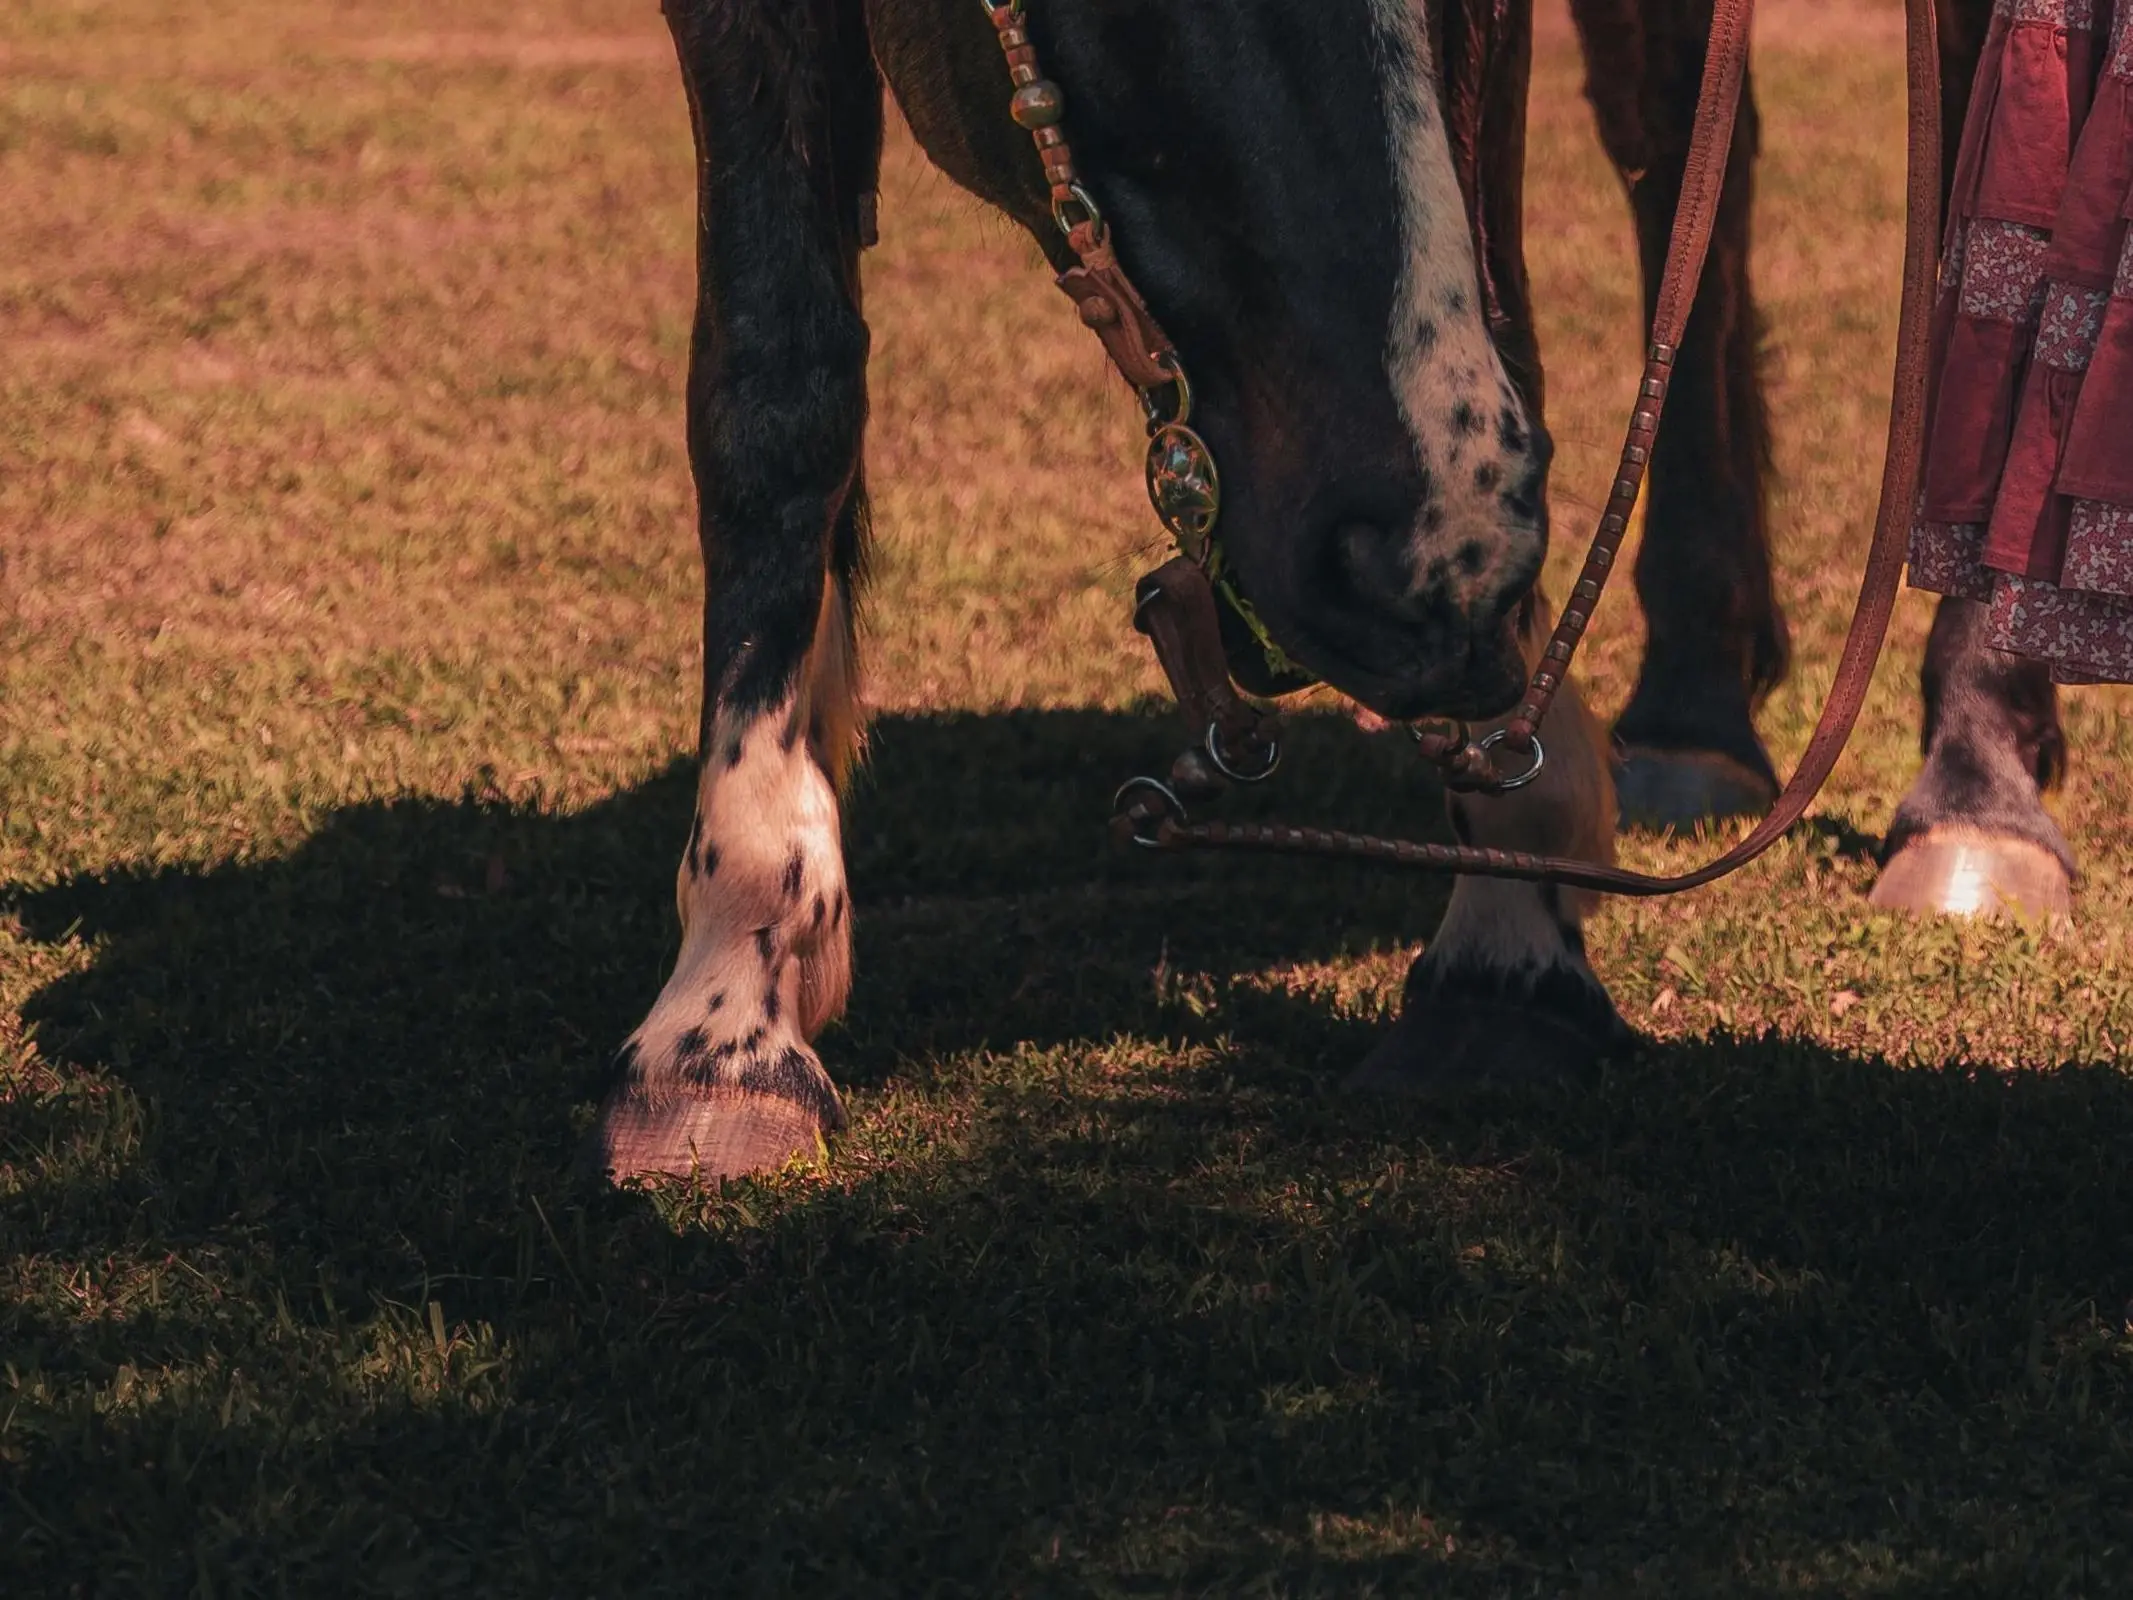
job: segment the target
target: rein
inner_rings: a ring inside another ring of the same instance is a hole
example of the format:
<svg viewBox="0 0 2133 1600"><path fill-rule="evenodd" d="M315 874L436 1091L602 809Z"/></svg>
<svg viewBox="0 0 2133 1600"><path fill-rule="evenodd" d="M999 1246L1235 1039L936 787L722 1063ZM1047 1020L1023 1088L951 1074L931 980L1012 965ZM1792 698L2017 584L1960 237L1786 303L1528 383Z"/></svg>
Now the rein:
<svg viewBox="0 0 2133 1600"><path fill-rule="evenodd" d="M1536 880L1637 897L1673 893L1713 882L1760 856L1803 816L1830 775L1862 708L1900 585L1923 446L1928 331L1939 253L1940 76L1934 0L1906 0L1908 117L1906 246L1893 393L1879 503L1861 587L1831 690L1806 749L1769 815L1738 844L1695 871L1666 878L1569 858L1272 824L1189 821L1185 803L1214 799L1232 782L1263 782L1280 761L1276 717L1237 694L1222 644L1219 599L1253 635L1274 677L1293 669L1223 570L1217 528L1220 476L1208 446L1189 426L1192 396L1180 356L1117 260L1102 213L1078 176L1064 128L1065 93L1042 74L1024 22L1024 0L979 0L997 32L1015 88L1010 114L1032 135L1044 167L1054 216L1080 263L1056 279L1142 400L1150 435L1146 474L1151 501L1181 553L1138 585L1134 625L1150 639L1200 742L1175 761L1168 780L1132 778L1114 798L1113 832L1147 847L1171 851L1215 848L1352 858L1466 874ZM1463 723L1411 726L1409 733L1452 790L1504 794L1534 780L1546 760L1538 732L1614 567L1642 483L1716 217L1747 63L1753 0L1716 0L1693 131L1638 394L1612 489L1576 584L1515 713L1479 740ZM1505 776L1495 765L1499 747L1524 758L1523 768Z"/></svg>

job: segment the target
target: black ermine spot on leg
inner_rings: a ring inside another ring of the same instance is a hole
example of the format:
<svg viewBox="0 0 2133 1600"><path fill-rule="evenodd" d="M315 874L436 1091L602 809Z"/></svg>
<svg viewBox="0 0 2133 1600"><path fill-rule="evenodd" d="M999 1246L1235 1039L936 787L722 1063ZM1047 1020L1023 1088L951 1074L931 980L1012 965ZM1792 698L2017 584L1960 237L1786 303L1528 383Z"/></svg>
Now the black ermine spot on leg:
<svg viewBox="0 0 2133 1600"><path fill-rule="evenodd" d="M775 946L775 928L768 926L756 929L754 937L760 960L767 966L773 961Z"/></svg>
<svg viewBox="0 0 2133 1600"><path fill-rule="evenodd" d="M698 1026L686 1030L675 1043L675 1058L677 1067L685 1071L703 1059L708 1051L709 1037L705 1029Z"/></svg>
<svg viewBox="0 0 2133 1600"><path fill-rule="evenodd" d="M1454 287L1444 295L1443 306L1448 315L1461 316L1467 311L1469 303L1467 292L1462 288Z"/></svg>
<svg viewBox="0 0 2133 1600"><path fill-rule="evenodd" d="M1454 429L1460 436L1471 436L1483 432L1486 425L1481 415L1472 403L1466 400L1459 400L1452 409L1451 422Z"/></svg>
<svg viewBox="0 0 2133 1600"><path fill-rule="evenodd" d="M729 1040L713 1045L699 1057L678 1061L679 1076L684 1087L703 1089L723 1087L721 1083L722 1069L737 1053L737 1045Z"/></svg>
<svg viewBox="0 0 2133 1600"><path fill-rule="evenodd" d="M1445 519L1443 509L1437 504L1432 502L1425 505L1422 511L1420 521L1424 533L1434 534L1441 531Z"/></svg>
<svg viewBox="0 0 2133 1600"><path fill-rule="evenodd" d="M1494 491L1500 481L1501 475L1499 466L1493 462L1485 462L1476 468L1474 475L1475 488L1482 492Z"/></svg>
<svg viewBox="0 0 2133 1600"><path fill-rule="evenodd" d="M800 1050L788 1047L771 1060L753 1060L744 1065L737 1077L744 1090L784 1099L813 1111L824 1126L832 1129L843 1126L844 1117L826 1075L815 1061Z"/></svg>
<svg viewBox="0 0 2133 1600"><path fill-rule="evenodd" d="M1527 435L1514 410L1507 406L1500 411L1497 424L1497 435L1499 444L1507 453L1520 454L1526 449L1528 442Z"/></svg>
<svg viewBox="0 0 2133 1600"><path fill-rule="evenodd" d="M1425 317L1416 326L1414 332L1414 342L1417 353L1427 355L1433 350L1438 340L1438 331L1435 323Z"/></svg>
<svg viewBox="0 0 2133 1600"><path fill-rule="evenodd" d="M740 1042L739 1048L742 1053L752 1056L758 1051L767 1031L764 1027L759 1025L751 1029Z"/></svg>
<svg viewBox="0 0 2133 1600"><path fill-rule="evenodd" d="M1482 544L1475 540L1468 540L1461 545L1455 555L1455 562L1461 572L1469 576L1478 575L1482 569L1486 553Z"/></svg>
<svg viewBox="0 0 2133 1600"><path fill-rule="evenodd" d="M818 929L822 926L827 915L828 907L824 896L817 892L813 900L811 919L811 926Z"/></svg>
<svg viewBox="0 0 2133 1600"><path fill-rule="evenodd" d="M779 1019L781 1008L781 1001L778 984L774 975L773 980L766 988L763 999L762 1008L766 1022L774 1026Z"/></svg>
<svg viewBox="0 0 2133 1600"><path fill-rule="evenodd" d="M726 993L722 990L712 994L706 1004L706 1015L715 1015L724 1005L726 1001Z"/></svg>
<svg viewBox="0 0 2133 1600"><path fill-rule="evenodd" d="M797 901L801 894L804 865L802 853L796 849L789 856L782 879L782 891L787 901Z"/></svg>

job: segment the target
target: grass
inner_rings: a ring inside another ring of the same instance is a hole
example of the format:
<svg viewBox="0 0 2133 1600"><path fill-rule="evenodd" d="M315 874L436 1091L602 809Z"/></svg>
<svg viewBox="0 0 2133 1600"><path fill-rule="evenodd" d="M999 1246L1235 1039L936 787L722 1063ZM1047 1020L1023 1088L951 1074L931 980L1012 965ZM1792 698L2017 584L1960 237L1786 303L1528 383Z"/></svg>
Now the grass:
<svg viewBox="0 0 2133 1600"><path fill-rule="evenodd" d="M689 810L698 588L680 431L691 228L686 118L650 9L602 0L461 0L448 32L411 0L176 8L146 0L25 0L0 24L0 1282L0 1588L7 1593L2109 1595L2133 1579L2133 1089L2122 695L2070 698L2076 773L2057 806L2087 870L2073 933L1912 923L1868 914L1869 849L1911 772L1922 601L1907 599L1868 716L1816 820L1754 870L1684 901L1610 906L1591 931L1596 963L1648 1044L1589 1097L1422 1112L1347 1101L1332 1085L1380 1029L1442 886L1345 870L1119 859L1102 842L1103 800L1171 737L1125 599L1156 538L1138 490L1131 409L1020 241L895 145L867 285L877 344L872 466L883 549L870 618L875 755L849 816L862 978L826 1048L854 1117L826 1169L712 1191L603 1194L566 1171L604 1056L651 1000L672 950L671 873ZM1765 20L1759 279L1777 331L1778 533L1802 667L1764 717L1782 764L1796 753L1827 682L1875 482L1898 248L1898 60L1887 13L1793 3ZM1535 99L1534 237L1566 529L1599 498L1637 342L1623 206L1591 140L1565 27L1550 13ZM1413 828L1432 804L1397 748L1308 718L1281 809ZM1605 608L1587 674L1603 707L1627 693L1637 622L1625 601ZM1630 859L1676 866L1712 844L1643 838Z"/></svg>

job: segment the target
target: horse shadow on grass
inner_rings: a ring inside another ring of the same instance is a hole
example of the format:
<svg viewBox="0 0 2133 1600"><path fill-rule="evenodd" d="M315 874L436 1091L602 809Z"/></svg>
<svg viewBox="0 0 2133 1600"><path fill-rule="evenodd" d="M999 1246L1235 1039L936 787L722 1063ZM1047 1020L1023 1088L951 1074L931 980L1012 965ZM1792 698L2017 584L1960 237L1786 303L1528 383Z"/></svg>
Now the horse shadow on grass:
<svg viewBox="0 0 2133 1600"><path fill-rule="evenodd" d="M1421 938L1443 902L1433 882L1301 863L1155 860L1109 849L1100 821L1119 774L1161 768L1169 724L1130 714L1035 713L886 720L847 830L860 933L852 1018L823 1044L864 1125L828 1176L653 1199L594 1191L566 1175L607 1055L655 993L673 949L671 874L693 787L683 768L566 818L471 801L350 807L282 861L62 884L19 900L32 935L97 938L95 963L30 1001L42 1051L109 1087L39 1102L6 1135L25 1178L0 1206L0 1234L66 1283L136 1276L123 1316L22 1269L5 1341L37 1398L0 1467L27 1517L21 1569L38 1581L160 1589L179 1570L223 1588L857 1594L1786 1592L1819 1584L1891 1594L2107 1592L2133 1544L2133 1247L2133 1091L2108 1067L2017 1077L1895 1068L1800 1040L1706 1041L1650 1048L1591 1094L1428 1111L1349 1100L1331 1086L1375 1033L1370 1016L1254 974ZM1297 729L1280 806L1349 825L1419 831L1438 807L1399 750L1326 721ZM1205 975L1190 1004L1161 972Z"/></svg>

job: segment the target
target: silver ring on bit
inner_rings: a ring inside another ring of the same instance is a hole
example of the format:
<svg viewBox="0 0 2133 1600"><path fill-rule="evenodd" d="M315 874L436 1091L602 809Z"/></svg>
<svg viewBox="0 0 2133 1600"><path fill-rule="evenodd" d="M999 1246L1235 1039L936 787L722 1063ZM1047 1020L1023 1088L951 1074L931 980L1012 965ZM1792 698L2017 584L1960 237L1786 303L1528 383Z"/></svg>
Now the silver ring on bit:
<svg viewBox="0 0 2133 1600"><path fill-rule="evenodd" d="M1499 793L1508 792L1527 786L1539 776L1545 764L1545 751L1539 738L1536 734L1532 739L1532 764L1526 771L1512 778L1496 780L1489 784L1489 791ZM1483 738L1478 747L1487 752L1506 738L1508 729L1499 728Z"/></svg>
<svg viewBox="0 0 2133 1600"><path fill-rule="evenodd" d="M1233 781L1245 784L1255 784L1265 781L1273 775L1279 764L1281 752L1278 741L1270 741L1265 765L1255 774L1247 774L1231 766L1222 753L1218 722L1211 720L1203 742L1205 750L1218 771Z"/></svg>
<svg viewBox="0 0 2133 1600"><path fill-rule="evenodd" d="M1138 776L1129 779L1115 792L1112 804L1113 817L1122 815L1126 798L1137 790L1151 791L1162 799L1176 823L1181 827L1188 824L1189 817L1183 802L1169 786L1152 777ZM1136 831L1133 835L1133 842L1140 847L1154 849L1163 848L1159 840Z"/></svg>

